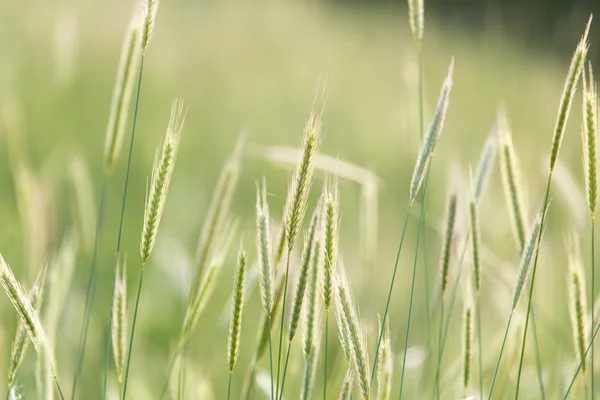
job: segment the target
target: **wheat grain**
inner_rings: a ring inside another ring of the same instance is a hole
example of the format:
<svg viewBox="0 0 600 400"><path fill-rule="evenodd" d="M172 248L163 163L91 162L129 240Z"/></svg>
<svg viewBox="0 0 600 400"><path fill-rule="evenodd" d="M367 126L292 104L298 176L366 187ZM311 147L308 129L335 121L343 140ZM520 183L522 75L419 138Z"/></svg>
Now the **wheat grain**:
<svg viewBox="0 0 600 400"><path fill-rule="evenodd" d="M569 308L571 320L576 361L583 360L582 371L586 374L588 367L588 360L583 358L589 341L588 338L590 331L586 323L588 315L585 276L577 235L574 232L566 241L569 269L569 280L570 306Z"/></svg>
<svg viewBox="0 0 600 400"><path fill-rule="evenodd" d="M186 113L182 100L178 99L173 102L169 124L166 136L161 147L160 154L157 150L152 173L151 182L144 215L144 222L140 247L142 265L145 267L155 243L157 233L164 209L171 179L175 164L180 141L180 136Z"/></svg>
<svg viewBox="0 0 600 400"><path fill-rule="evenodd" d="M112 331L113 353L117 374L118 385L122 385L124 376L127 346L127 341L126 337L127 331L127 260L125 256L124 261L117 266L117 271L115 283L115 294L113 308L116 311L113 315Z"/></svg>
<svg viewBox="0 0 600 400"><path fill-rule="evenodd" d="M16 374L24 358L29 342L27 329L23 323L19 323L11 351L11 356L8 375L8 384L9 390L14 386ZM46 277L48 268L46 262L38 273L35 281L28 294L28 298L34 311L35 312L39 312L43 299L46 282Z"/></svg>
<svg viewBox="0 0 600 400"><path fill-rule="evenodd" d="M257 185L256 226L257 224L257 251L259 256L260 272L260 286L261 302L265 313L269 316L271 315L272 307L273 288L272 287L273 274L270 235L270 224L268 204L266 198L267 189L266 188L266 180L263 176L262 188Z"/></svg>
<svg viewBox="0 0 600 400"><path fill-rule="evenodd" d="M289 253L293 248L298 234L301 227L305 212L309 193L312 182L314 169L314 160L319 148L321 139L322 119L322 108L317 108L314 106L305 127L302 142L302 147L301 158L292 179L288 192L285 209L286 237Z"/></svg>
<svg viewBox="0 0 600 400"><path fill-rule="evenodd" d="M370 382L368 354L366 348L366 338L358 316L358 312L354 307L347 280L343 267L338 268L336 287L337 287L337 301L339 301L339 310L342 314L342 318L347 328L350 353L354 368L355 377L358 382L362 397L366 400L370 399Z"/></svg>
<svg viewBox="0 0 600 400"><path fill-rule="evenodd" d="M520 178L520 171L517 157L513 146L511 134L506 117L502 109L498 111L498 123L500 147L500 164L504 191L507 203L510 219L517 244L520 251L524 248L527 235L525 225L526 218L522 193L522 186Z"/></svg>
<svg viewBox="0 0 600 400"><path fill-rule="evenodd" d="M104 166L106 176L110 175L119 156L126 127L132 94L135 73L141 54L141 33L139 20L139 16L136 12L130 24L123 42L119 66L115 83L106 134L104 153Z"/></svg>
<svg viewBox="0 0 600 400"><path fill-rule="evenodd" d="M589 81L587 84L583 73L583 116L582 143L586 193L588 205L591 217L594 218L598 195L597 178L597 98L595 83L592 71L591 62L589 65Z"/></svg>
<svg viewBox="0 0 600 400"><path fill-rule="evenodd" d="M583 69L589 45L587 39L591 23L592 17L590 16L584 33L574 53L565 82L559 106L558 114L553 136L550 160L550 171L553 171L559 152L567 121L574 95L581 73Z"/></svg>
<svg viewBox="0 0 600 400"><path fill-rule="evenodd" d="M440 259L441 292L441 296L443 299L447 288L452 249L456 218L457 200L457 193L455 189L451 188L448 196L444 229L444 236L442 242L442 247Z"/></svg>
<svg viewBox="0 0 600 400"><path fill-rule="evenodd" d="M521 259L517 275L517 279L514 291L512 305L513 311L516 307L524 286L527 280L532 259L540 242L539 237L542 234L541 229L542 216L544 215L542 211L539 211L532 225L531 232Z"/></svg>
<svg viewBox="0 0 600 400"><path fill-rule="evenodd" d="M424 26L424 0L408 0L408 5L409 19L411 32L415 41L420 44L423 36Z"/></svg>
<svg viewBox="0 0 600 400"><path fill-rule="evenodd" d="M326 313L328 312L331 303L332 293L332 284L338 251L339 197L337 183L336 181L333 185L325 187L323 196L324 218L324 250L323 287L323 295Z"/></svg>
<svg viewBox="0 0 600 400"><path fill-rule="evenodd" d="M302 254L300 268L296 290L294 298L288 338L290 342L293 340L297 329L304 300L310 267L312 263L314 249L315 249L316 238L321 234L320 230L321 218L321 210L322 206L319 202L313 214L307 234L304 241L304 248Z"/></svg>
<svg viewBox="0 0 600 400"><path fill-rule="evenodd" d="M232 374L238 357L241 332L242 317L244 290L247 260L246 259L246 254L241 245L238 252L236 272L234 280L233 299L231 319L228 340L228 357L229 373Z"/></svg>
<svg viewBox="0 0 600 400"><path fill-rule="evenodd" d="M444 122L448 107L450 94L452 86L452 79L454 67L454 59L452 59L449 68L448 73L443 84L436 108L419 154L412 177L410 187L410 202L412 204L423 182L426 169L430 162L439 137L443 128Z"/></svg>

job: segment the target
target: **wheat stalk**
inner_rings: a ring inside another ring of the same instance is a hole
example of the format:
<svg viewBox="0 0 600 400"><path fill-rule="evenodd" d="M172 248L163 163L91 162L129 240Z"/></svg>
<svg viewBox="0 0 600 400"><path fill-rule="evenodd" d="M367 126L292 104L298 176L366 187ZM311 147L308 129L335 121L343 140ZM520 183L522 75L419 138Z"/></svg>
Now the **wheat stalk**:
<svg viewBox="0 0 600 400"><path fill-rule="evenodd" d="M166 136L162 144L160 152L157 151L152 172L151 182L146 204L140 249L142 264L145 267L155 243L157 233L164 209L171 179L175 164L180 141L180 136L186 113L182 100L178 99L173 102L170 119Z"/></svg>
<svg viewBox="0 0 600 400"><path fill-rule="evenodd" d="M355 379L357 380L363 399L368 400L371 392L369 374L369 367L368 354L366 348L366 338L356 309L353 303L349 287L342 264L340 264L338 269L336 286L337 290L337 294L336 298L339 303L338 313L341 312L341 317L347 330L351 358L354 368Z"/></svg>
<svg viewBox="0 0 600 400"><path fill-rule="evenodd" d="M500 167L504 191L507 203L510 219L513 229L515 239L520 250L524 248L527 235L525 225L527 219L525 215L519 164L517 156L513 146L511 134L506 117L503 111L499 109L498 116L498 122L500 149Z"/></svg>
<svg viewBox="0 0 600 400"><path fill-rule="evenodd" d="M587 307L587 302L585 276L577 235L574 232L566 241L566 246L568 257L569 290L570 296L569 308L572 328L574 345L576 360L583 360L582 369L585 375L588 369L588 362L584 355L589 340L588 336L589 330L587 326L586 320L588 312Z"/></svg>
<svg viewBox="0 0 600 400"><path fill-rule="evenodd" d="M127 260L125 256L124 262L119 266L115 283L115 294L113 308L116 311L113 315L112 331L113 351L113 355L117 372L117 378L119 385L123 384L125 365L125 360L127 348L126 338L127 326Z"/></svg>
<svg viewBox="0 0 600 400"><path fill-rule="evenodd" d="M243 303L247 258L246 254L241 245L238 253L236 271L234 279L233 293L232 297L233 299L231 315L231 321L228 339L228 356L229 374L232 375L238 356L241 330Z"/></svg>
<svg viewBox="0 0 600 400"><path fill-rule="evenodd" d="M11 356L8 374L8 387L10 391L13 388L15 381L16 374L24 358L29 342L27 329L22 322L18 325L11 351ZM48 268L46 262L38 273L35 281L28 294L28 299L34 311L35 312L39 312L43 299L46 282L46 277Z"/></svg>
<svg viewBox="0 0 600 400"><path fill-rule="evenodd" d="M141 29L138 12L136 12L130 24L123 42L120 60L115 85L113 91L113 96L110 111L109 122L107 127L104 152L104 166L106 176L110 175L117 160L121 149L128 118L129 109L132 96L135 73L141 54Z"/></svg>
<svg viewBox="0 0 600 400"><path fill-rule="evenodd" d="M449 103L449 97L452 86L452 79L454 67L454 59L452 59L449 68L448 73L443 84L435 111L420 151L413 173L410 186L410 203L412 204L423 182L426 169L430 162L438 140L442 130Z"/></svg>
<svg viewBox="0 0 600 400"><path fill-rule="evenodd" d="M442 242L442 249L440 255L441 296L443 299L447 288L452 249L453 247L453 238L455 229L457 202L457 193L455 189L451 187L448 197L446 209L446 215L444 227L444 234Z"/></svg>

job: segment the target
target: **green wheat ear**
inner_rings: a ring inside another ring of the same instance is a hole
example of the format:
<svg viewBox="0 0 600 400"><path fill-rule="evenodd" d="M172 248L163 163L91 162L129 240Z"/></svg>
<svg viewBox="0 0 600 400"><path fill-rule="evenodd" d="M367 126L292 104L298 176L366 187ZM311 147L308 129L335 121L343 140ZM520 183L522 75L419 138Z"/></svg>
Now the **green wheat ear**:
<svg viewBox="0 0 600 400"><path fill-rule="evenodd" d="M587 83L583 73L583 111L582 140L585 184L587 199L590 215L594 218L598 195L597 173L597 97L596 86L593 75L591 63L589 65L589 80Z"/></svg>
<svg viewBox="0 0 600 400"><path fill-rule="evenodd" d="M241 331L243 305L244 289L246 274L247 258L246 254L241 245L238 253L236 271L234 281L233 298L231 320L228 339L228 357L229 373L232 374L236 363L239 351Z"/></svg>
<svg viewBox="0 0 600 400"><path fill-rule="evenodd" d="M453 242L455 228L457 204L457 193L455 189L451 187L448 197L446 210L446 215L444 227L444 236L442 242L442 249L440 257L441 294L442 299L443 298L447 288Z"/></svg>

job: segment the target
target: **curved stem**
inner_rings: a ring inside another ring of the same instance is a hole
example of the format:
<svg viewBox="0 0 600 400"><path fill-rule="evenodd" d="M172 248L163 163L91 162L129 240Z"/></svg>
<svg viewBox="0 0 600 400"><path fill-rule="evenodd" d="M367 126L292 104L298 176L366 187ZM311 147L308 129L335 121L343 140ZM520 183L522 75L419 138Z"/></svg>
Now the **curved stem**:
<svg viewBox="0 0 600 400"><path fill-rule="evenodd" d="M542 400L546 399L542 370L542 366L540 352L538 344L538 340L537 329L535 314L535 307L532 306L531 314L532 324L534 339L534 345L536 360L536 368L539 387Z"/></svg>
<svg viewBox="0 0 600 400"><path fill-rule="evenodd" d="M423 205L421 208L417 233L417 237L414 260L413 267L411 288L409 304L409 308L405 338L404 350L400 386L400 393L399 398L402 400L405 369L408 344L409 338L412 313L412 308L415 284L416 270L418 258L418 254L421 232L423 225L423 217L425 209ZM427 194L427 186L430 168L427 168L423 189L423 204L425 203Z"/></svg>
<svg viewBox="0 0 600 400"><path fill-rule="evenodd" d="M481 304L480 293L477 294L476 303L477 332L478 340L478 358L479 380L479 390L480 394L478 398L483 399L483 378L482 355L482 340L481 319L481 315L480 308Z"/></svg>
<svg viewBox="0 0 600 400"><path fill-rule="evenodd" d="M594 304L595 292L595 241L594 214L591 217L591 282L591 302L592 308ZM595 394L595 386L594 351L594 346L592 341L591 354L591 365L590 372L591 378L591 388L592 400L594 400ZM593 332L593 328L595 325L595 319L594 310L592 310L592 314L591 329L591 335Z"/></svg>
<svg viewBox="0 0 600 400"><path fill-rule="evenodd" d="M511 323L513 314L512 310L507 323L507 324L500 352L495 370L493 377L489 395L487 400L491 400L496 380L499 369L507 338Z"/></svg>
<svg viewBox="0 0 600 400"><path fill-rule="evenodd" d="M228 394L227 398L228 400L230 399L231 389L232 373L229 374L228 385Z"/></svg>
<svg viewBox="0 0 600 400"><path fill-rule="evenodd" d="M552 170L550 170L545 195L542 211L542 218L540 224L540 234L538 235L536 251L531 279L527 310L521 350L515 396L515 400L517 400L519 396L520 383L525 351L529 321L529 317L531 313L535 283L535 279L537 268L541 239L543 235L543 231L547 209L551 181L552 179Z"/></svg>
<svg viewBox="0 0 600 400"><path fill-rule="evenodd" d="M377 362L378 360L379 350L383 336L384 331L383 326L384 328L386 322L393 289L394 284L398 266L401 251L407 227L410 213L410 205L406 212L404 224L399 244L397 251L396 258L387 298L385 310L383 315L382 324L382 328L380 332L376 348L375 355L375 361L374 359L371 375L371 384L372 386L376 368Z"/></svg>
<svg viewBox="0 0 600 400"><path fill-rule="evenodd" d="M113 308L114 299L116 287L116 278L118 270L118 264L119 260L125 210L130 174L135 137L135 133L141 89L145 56L142 53L140 64L138 82L131 137L129 149L127 165L123 195L120 218L116 250L115 255L115 266L113 274L112 290L109 319L109 327L107 337L107 342L105 358L105 366L104 377L103 394L102 399L106 400L107 393L108 375L112 338L111 332L112 328Z"/></svg>
<svg viewBox="0 0 600 400"><path fill-rule="evenodd" d="M291 339L288 343L288 347L286 356L284 369L283 372L283 376L281 384L281 389L279 393L279 399L283 399L284 388L285 380L287 372L289 359L290 354L292 345Z"/></svg>
<svg viewBox="0 0 600 400"><path fill-rule="evenodd" d="M95 232L94 244L86 293L86 297L82 330L79 342L78 359L74 375L71 393L71 399L75 399L77 385L81 373L84 360L91 310L94 301L97 264L97 258L103 223L107 182L108 177L105 172L103 178L98 213Z"/></svg>
<svg viewBox="0 0 600 400"><path fill-rule="evenodd" d="M134 340L134 337L139 306L139 302L142 289L143 281L145 266L142 266L136 300L133 318L131 334L128 349L128 354L126 366L125 375L123 386L123 391L122 400L126 400L126 395L127 389L131 358Z"/></svg>
<svg viewBox="0 0 600 400"><path fill-rule="evenodd" d="M56 374L54 374L54 378L56 386L60 396L61 400L65 400L64 395L63 393L57 377Z"/></svg>
<svg viewBox="0 0 600 400"><path fill-rule="evenodd" d="M436 399L440 400L440 391L439 387L440 375L442 359L442 351L443 349L442 344L443 340L442 333L442 328L444 324L444 299L442 296L441 301L441 306L439 323L438 342L438 349L437 366L434 391L435 393Z"/></svg>
<svg viewBox="0 0 600 400"><path fill-rule="evenodd" d="M589 351L593 344L600 328L600 323L595 329L589 344L588 345L576 370L572 379L564 396L564 400L566 400L571 390L576 379L578 374L582 367Z"/></svg>
<svg viewBox="0 0 600 400"><path fill-rule="evenodd" d="M269 349L269 353L270 375L270 381L271 399L274 399L274 379L273 368L272 347L271 323L272 324L271 316L267 316L268 324L268 331Z"/></svg>
<svg viewBox="0 0 600 400"><path fill-rule="evenodd" d="M280 327L279 347L278 352L277 380L276 389L276 395L275 399L278 399L277 395L279 386L280 371L282 350L283 336L286 306L287 290L289 274L290 260L290 254L292 250L288 249L287 256L286 268L284 284L283 300L282 309L282 313Z"/></svg>
<svg viewBox="0 0 600 400"><path fill-rule="evenodd" d="M327 376L328 354L328 335L329 317L329 313L330 312L326 311L325 322L325 343L324 366L324 376L323 382L324 380L323 391L323 400L326 400L327 394Z"/></svg>

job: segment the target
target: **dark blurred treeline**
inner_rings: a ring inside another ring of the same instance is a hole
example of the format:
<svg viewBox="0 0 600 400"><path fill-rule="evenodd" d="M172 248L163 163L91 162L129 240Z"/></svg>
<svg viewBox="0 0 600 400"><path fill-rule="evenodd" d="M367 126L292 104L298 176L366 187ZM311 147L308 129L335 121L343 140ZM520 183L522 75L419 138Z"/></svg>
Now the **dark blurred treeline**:
<svg viewBox="0 0 600 400"><path fill-rule="evenodd" d="M426 18L435 18L438 24L456 25L464 28L471 29L475 33L491 28L500 29L529 49L549 51L560 53L572 53L574 45L580 37L586 21L591 13L595 16L590 39L597 44L590 49L590 58L596 62L600 61L600 51L594 47L600 48L600 44L593 37L600 37L600 0L425 0ZM332 0L336 2L345 2L375 5L406 4L406 0Z"/></svg>

